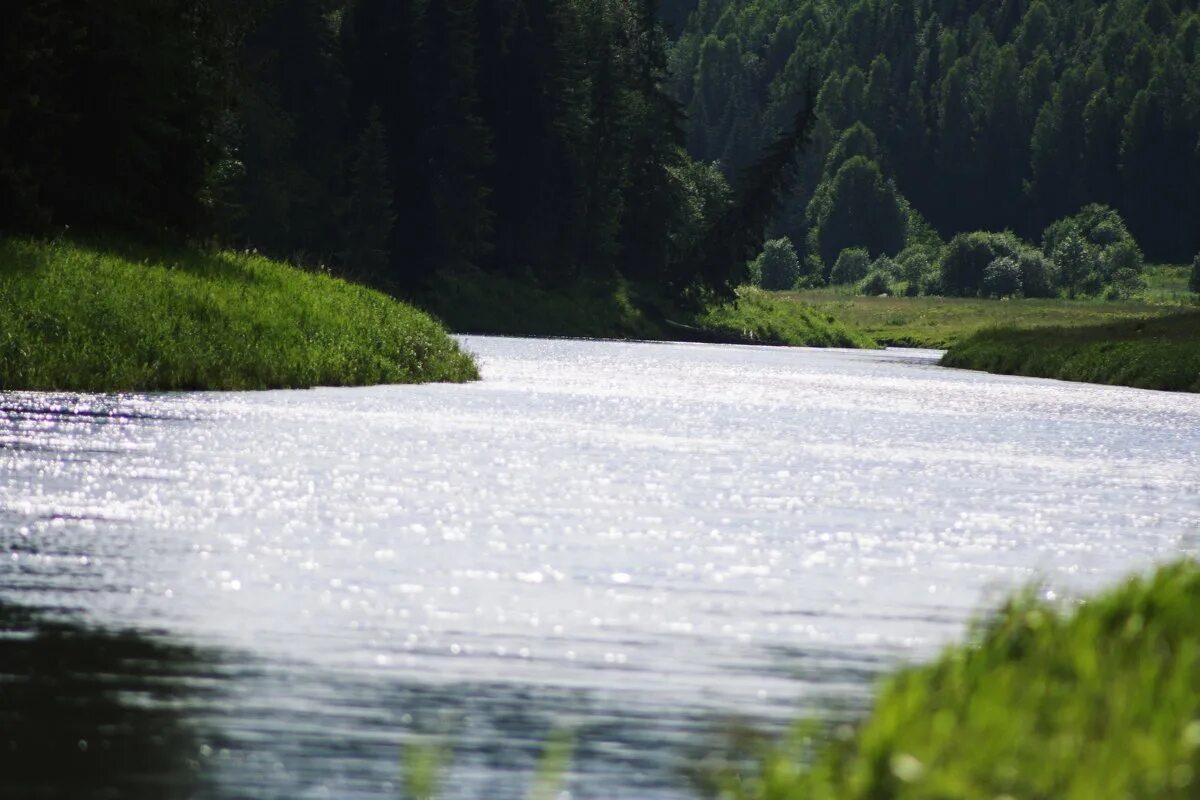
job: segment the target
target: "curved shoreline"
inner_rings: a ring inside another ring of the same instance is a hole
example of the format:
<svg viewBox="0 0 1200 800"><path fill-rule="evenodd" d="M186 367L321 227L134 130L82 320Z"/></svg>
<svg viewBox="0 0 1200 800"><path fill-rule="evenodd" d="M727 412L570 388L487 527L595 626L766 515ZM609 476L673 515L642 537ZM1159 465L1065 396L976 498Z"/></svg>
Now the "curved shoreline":
<svg viewBox="0 0 1200 800"><path fill-rule="evenodd" d="M307 272L254 254L57 239L49 241L13 237L0 239L0 390L112 392L170 390L246 390L475 380L479 376L475 363L431 316L377 291L320 273Z"/></svg>

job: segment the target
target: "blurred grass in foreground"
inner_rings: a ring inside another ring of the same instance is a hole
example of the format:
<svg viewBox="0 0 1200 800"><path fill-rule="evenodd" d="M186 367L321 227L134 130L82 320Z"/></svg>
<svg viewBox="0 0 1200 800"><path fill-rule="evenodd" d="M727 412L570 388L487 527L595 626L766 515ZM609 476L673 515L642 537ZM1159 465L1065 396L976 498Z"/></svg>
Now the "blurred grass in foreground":
<svg viewBox="0 0 1200 800"><path fill-rule="evenodd" d="M23 238L0 238L0 389L112 391L208 389L232 390L470 380L479 377L474 363L432 318L375 291L321 274L306 272L256 255L108 242L93 244L67 239L45 241Z"/></svg>
<svg viewBox="0 0 1200 800"><path fill-rule="evenodd" d="M1020 800L1035 798L1062 800L1193 800L1200 795L1200 568L1191 561L1162 568L1151 577L1134 579L1071 611L1023 593L974 630L968 645L952 647L930 665L903 670L885 682L870 716L856 729L845 728L824 739L803 727L787 743L774 746L761 757L757 771L719 775L722 796L731 800Z"/></svg>

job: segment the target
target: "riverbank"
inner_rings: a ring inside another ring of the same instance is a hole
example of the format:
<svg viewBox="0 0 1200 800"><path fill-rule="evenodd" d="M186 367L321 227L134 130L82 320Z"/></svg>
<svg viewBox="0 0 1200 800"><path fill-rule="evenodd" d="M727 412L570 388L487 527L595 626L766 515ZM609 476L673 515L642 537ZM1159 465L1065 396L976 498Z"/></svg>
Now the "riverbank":
<svg viewBox="0 0 1200 800"><path fill-rule="evenodd" d="M829 313L784 296L747 287L740 288L736 301L724 303L713 302L699 312L683 310L670 300L621 279L611 283L580 282L551 290L528 283L467 269L439 279L430 290L411 299L434 314L456 333L516 336L633 339L659 341L701 341L736 344L863 348L878 348L877 342Z"/></svg>
<svg viewBox="0 0 1200 800"><path fill-rule="evenodd" d="M1200 392L1200 313L1192 312L1142 320L1129 320L1097 326L1040 328L1031 330L1001 329L981 331L951 347L941 362L943 366L1008 374L1173 391Z"/></svg>
<svg viewBox="0 0 1200 800"><path fill-rule="evenodd" d="M1185 561L1105 593L1072 612L1029 595L1014 600L975 630L970 644L949 648L935 663L902 671L882 685L873 712L859 727L815 744L811 728L768 754L757 774L726 773L720 780L725 796L742 800L791 797L833 800L1035 797L1158 800L1194 798L1200 785L1200 621L1193 611L1200 605L1200 565Z"/></svg>
<svg viewBox="0 0 1200 800"><path fill-rule="evenodd" d="M780 302L789 300L809 306L818 312L832 317L885 345L946 349L982 331L994 328L1027 328L1093 326L1127 320L1138 320L1166 315L1182 310L1181 302L1176 296L1156 295L1127 301L1071 300L1065 298L1000 300L982 298L870 296L854 294L850 288L835 287L798 292L772 293Z"/></svg>
<svg viewBox="0 0 1200 800"><path fill-rule="evenodd" d="M324 275L307 272L256 255L110 242L5 238L0 241L0 388L7 390L77 391L236 390L472 380L478 377L476 365L431 317L376 291Z"/></svg>

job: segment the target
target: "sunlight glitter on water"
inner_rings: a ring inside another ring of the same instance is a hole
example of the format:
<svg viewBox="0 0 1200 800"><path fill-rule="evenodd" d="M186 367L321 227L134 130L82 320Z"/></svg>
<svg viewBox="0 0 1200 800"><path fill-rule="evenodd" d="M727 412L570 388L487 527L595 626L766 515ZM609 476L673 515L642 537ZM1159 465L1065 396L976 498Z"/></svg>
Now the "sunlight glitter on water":
<svg viewBox="0 0 1200 800"><path fill-rule="evenodd" d="M864 701L870 680L897 660L926 657L1014 586L1042 578L1069 595L1198 548L1200 529L1200 397L943 371L928 351L857 352L471 338L486 379L478 384L235 394L69 397L6 394L0 424L0 541L11 555L0 567L0 597L27 605L77 608L96 626L148 628L219 651L231 670L247 673L230 690L237 701L208 711L228 750L250 765L263 757L280 767L266 774L230 767L221 774L230 797L253 786L269 795L366 797L395 777L396 747L410 732L451 726L460 751L455 777L462 796L516 797L546 731L565 720L580 730L577 797L687 797L675 771L710 730L734 716L776 726L801 714L840 715Z"/></svg>

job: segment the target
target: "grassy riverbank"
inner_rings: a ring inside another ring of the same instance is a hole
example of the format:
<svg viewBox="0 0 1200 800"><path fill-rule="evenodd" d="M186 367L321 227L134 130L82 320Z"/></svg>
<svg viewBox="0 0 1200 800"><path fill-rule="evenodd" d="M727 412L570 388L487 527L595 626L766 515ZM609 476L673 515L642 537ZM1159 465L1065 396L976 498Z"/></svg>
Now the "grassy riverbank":
<svg viewBox="0 0 1200 800"><path fill-rule="evenodd" d="M465 270L440 278L431 291L413 300L433 312L456 332L500 335L663 340L693 340L729 343L827 347L878 347L875 341L827 313L787 297L747 287L740 290L735 302L713 303L699 313L683 311L663 297L623 280L615 284L583 282L552 290L473 270Z"/></svg>
<svg viewBox="0 0 1200 800"><path fill-rule="evenodd" d="M979 298L958 298L931 296L913 297L873 297L850 293L850 289L833 288L773 294L781 300L791 300L811 306L819 312L833 317L883 344L945 349L981 331L999 327L1020 328L1094 326L1111 322L1160 316L1179 310L1180 305L1139 299L1125 301L1042 299L999 300Z"/></svg>
<svg viewBox="0 0 1200 800"><path fill-rule="evenodd" d="M722 333L750 343L821 347L868 348L878 347L875 339L823 310L801 302L772 293L750 288L741 288L736 303L713 306L697 316L696 325L702 329L715 333Z"/></svg>
<svg viewBox="0 0 1200 800"><path fill-rule="evenodd" d="M1145 320L1130 320L1099 326L1046 328L1030 330L1001 329L982 331L952 347L941 362L944 366L982 370L990 372L1176 391L1200 392L1200 313L1192 312Z"/></svg>
<svg viewBox="0 0 1200 800"><path fill-rule="evenodd" d="M469 380L478 377L475 365L431 318L376 291L252 255L112 243L90 244L78 240L0 239L0 389L109 391L209 389L231 390Z"/></svg>
<svg viewBox="0 0 1200 800"><path fill-rule="evenodd" d="M938 798L1029 798L1159 800L1195 798L1200 790L1200 616L1200 566L1185 563L1164 568L1150 578L1133 580L1071 612L1029 596L1014 601L978 629L969 645L950 648L933 664L900 672L882 686L872 715L856 729L815 744L805 733L765 757L757 775L724 775L725 797L757 800L797 798L808 800L934 800Z"/></svg>

